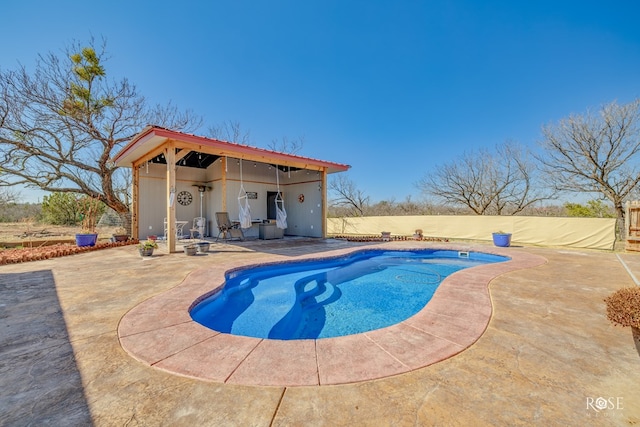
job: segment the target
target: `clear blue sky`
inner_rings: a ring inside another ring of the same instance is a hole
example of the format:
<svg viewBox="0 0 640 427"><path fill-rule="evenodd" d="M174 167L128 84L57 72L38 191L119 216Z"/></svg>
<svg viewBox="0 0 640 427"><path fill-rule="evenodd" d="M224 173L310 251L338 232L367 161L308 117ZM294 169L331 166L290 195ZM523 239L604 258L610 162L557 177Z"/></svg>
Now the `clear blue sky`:
<svg viewBox="0 0 640 427"><path fill-rule="evenodd" d="M201 114L207 123L198 133L205 134L208 126L235 120L251 133L251 145L266 147L273 139L306 137L301 155L353 165L347 175L374 201L420 197L414 185L432 166L453 160L467 150L491 146L512 139L535 148L542 125L614 101L625 103L640 97L640 2L636 0L524 0L378 1L374 0L200 1L60 1L5 0L2 7L0 67L11 70L19 63L31 67L38 53L59 52L73 41L87 41L91 35L106 38L111 58L106 65L110 78L129 78L151 102L171 102Z"/></svg>

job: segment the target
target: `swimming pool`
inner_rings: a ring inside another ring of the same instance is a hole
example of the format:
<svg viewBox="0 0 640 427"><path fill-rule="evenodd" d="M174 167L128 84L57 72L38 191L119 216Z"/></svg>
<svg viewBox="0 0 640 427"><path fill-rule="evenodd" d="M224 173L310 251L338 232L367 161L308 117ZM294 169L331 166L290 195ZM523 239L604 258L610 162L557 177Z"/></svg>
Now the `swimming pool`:
<svg viewBox="0 0 640 427"><path fill-rule="evenodd" d="M407 319L425 307L443 279L459 270L483 264L506 261L507 257L476 252L445 250L413 250L409 251L365 250L343 257L275 264L237 270L226 274L226 283L222 290L197 304L190 313L193 320L215 331L250 337L285 340L327 338L361 333L386 327Z"/></svg>

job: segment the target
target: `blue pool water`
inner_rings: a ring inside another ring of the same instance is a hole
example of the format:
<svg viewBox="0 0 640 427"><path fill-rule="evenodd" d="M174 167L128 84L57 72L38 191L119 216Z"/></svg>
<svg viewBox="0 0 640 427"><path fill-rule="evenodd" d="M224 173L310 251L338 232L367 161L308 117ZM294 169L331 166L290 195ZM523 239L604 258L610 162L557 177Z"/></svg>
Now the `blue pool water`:
<svg viewBox="0 0 640 427"><path fill-rule="evenodd" d="M443 279L458 270L488 263L506 261L506 257L480 253L443 250L389 251L367 250L346 257L268 265L235 271L227 275L223 290L197 304L191 311L191 317L197 322L216 331L251 337L277 339L309 339L333 337L360 333L392 325L411 317L426 305Z"/></svg>

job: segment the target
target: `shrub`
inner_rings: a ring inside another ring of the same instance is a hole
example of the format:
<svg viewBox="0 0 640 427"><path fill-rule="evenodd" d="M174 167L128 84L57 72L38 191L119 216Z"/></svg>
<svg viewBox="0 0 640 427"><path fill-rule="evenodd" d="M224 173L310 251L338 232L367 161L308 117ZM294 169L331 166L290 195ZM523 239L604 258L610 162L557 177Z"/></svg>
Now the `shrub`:
<svg viewBox="0 0 640 427"><path fill-rule="evenodd" d="M640 328L640 286L634 286L636 287L624 288L618 290L605 299L607 316L610 321L616 325Z"/></svg>
<svg viewBox="0 0 640 427"><path fill-rule="evenodd" d="M78 195L71 193L56 192L44 197L43 196L42 209L43 216L46 223L57 225L77 225L80 221L80 215L78 203Z"/></svg>

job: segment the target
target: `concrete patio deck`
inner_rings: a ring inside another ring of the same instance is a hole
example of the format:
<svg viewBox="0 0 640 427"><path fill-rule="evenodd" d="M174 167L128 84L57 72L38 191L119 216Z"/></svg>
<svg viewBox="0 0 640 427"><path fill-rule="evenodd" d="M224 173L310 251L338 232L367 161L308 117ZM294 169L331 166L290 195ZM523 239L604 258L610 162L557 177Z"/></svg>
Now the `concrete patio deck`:
<svg viewBox="0 0 640 427"><path fill-rule="evenodd" d="M635 285L634 276L640 278L640 254L536 248L507 248L507 252L532 254L547 259L546 264L502 274L490 282L489 290L493 311L486 330L475 343L457 355L431 365L381 379L336 385L304 386L252 386L200 380L172 374L140 363L124 351L118 338L118 328L123 317L140 304L181 284L191 272L205 268L292 259L356 247L374 247L378 244L358 244L327 240L299 240L214 244L207 255L189 257L179 253L142 260L134 247L120 247L56 259L0 267L0 425L94 425L303 426L522 425L640 425L640 349L635 347L630 330L612 326L605 317L603 298L617 288ZM465 245L471 250L491 250L491 246ZM417 242L393 243L413 247Z"/></svg>

